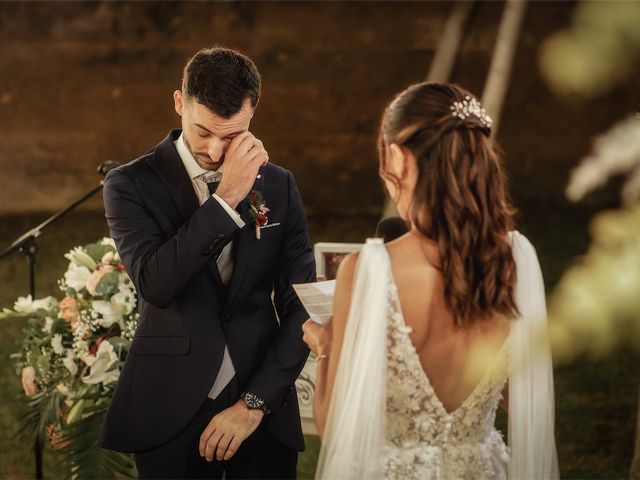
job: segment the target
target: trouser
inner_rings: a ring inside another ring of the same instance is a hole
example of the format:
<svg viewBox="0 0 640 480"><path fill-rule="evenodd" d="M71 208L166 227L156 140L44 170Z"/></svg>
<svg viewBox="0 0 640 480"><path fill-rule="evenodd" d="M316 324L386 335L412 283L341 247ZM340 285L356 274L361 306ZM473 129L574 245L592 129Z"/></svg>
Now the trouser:
<svg viewBox="0 0 640 480"><path fill-rule="evenodd" d="M239 398L238 384L235 377L215 400L207 398L195 416L179 434L161 446L135 454L136 464L140 479L221 479L224 473L225 479L295 479L297 463L298 452L285 446L269 434L262 423L251 436L246 439L232 458L227 461L218 461L215 457L211 463L199 455L199 438L213 416L234 404Z"/></svg>

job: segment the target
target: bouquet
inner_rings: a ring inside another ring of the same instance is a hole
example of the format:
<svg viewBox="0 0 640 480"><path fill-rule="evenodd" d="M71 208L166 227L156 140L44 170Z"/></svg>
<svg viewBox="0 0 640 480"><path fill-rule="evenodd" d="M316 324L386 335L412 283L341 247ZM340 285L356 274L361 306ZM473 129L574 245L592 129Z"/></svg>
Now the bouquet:
<svg viewBox="0 0 640 480"><path fill-rule="evenodd" d="M20 432L29 432L47 440L54 451L62 455L71 478L99 478L112 477L116 474L134 477L136 473L134 463L129 455L101 449L97 446L97 438L114 388L135 331L139 315L136 310L136 291L121 262L112 239L104 238L99 242L75 248L64 256L70 261L67 271L58 283L63 294L60 300L50 297L34 300L30 296L18 298L12 309L4 309L0 318L22 318L27 320L20 352L12 355L28 402L28 411L21 423Z"/></svg>

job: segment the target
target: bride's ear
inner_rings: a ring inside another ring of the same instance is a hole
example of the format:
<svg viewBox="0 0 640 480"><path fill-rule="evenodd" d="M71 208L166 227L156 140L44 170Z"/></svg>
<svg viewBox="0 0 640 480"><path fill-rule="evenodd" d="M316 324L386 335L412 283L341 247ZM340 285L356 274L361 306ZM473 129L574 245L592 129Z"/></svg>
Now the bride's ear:
<svg viewBox="0 0 640 480"><path fill-rule="evenodd" d="M397 143L392 143L389 147L389 154L388 169L395 177L401 181L405 180L408 172L408 156L405 151Z"/></svg>

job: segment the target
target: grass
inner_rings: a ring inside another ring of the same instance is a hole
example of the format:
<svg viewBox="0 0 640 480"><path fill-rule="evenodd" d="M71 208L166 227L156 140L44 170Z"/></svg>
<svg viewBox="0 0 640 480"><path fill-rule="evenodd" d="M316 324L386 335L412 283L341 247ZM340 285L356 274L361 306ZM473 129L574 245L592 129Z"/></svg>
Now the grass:
<svg viewBox="0 0 640 480"><path fill-rule="evenodd" d="M568 365L556 368L556 431L562 478L579 478L600 479L627 478L632 454L640 377L639 373L640 357L636 352L620 351L600 359L581 358ZM0 328L0 478L14 479L34 477L33 459L29 442L14 438L19 416L24 412L24 402L19 379L8 356L17 349L22 327L19 321L5 321ZM575 211L569 216L558 210L539 208L548 211L543 220L537 219L520 227L538 248L548 287L552 287L572 257L584 251L587 245L586 225L590 212ZM67 262L62 255L74 246L94 241L108 232L101 213L72 214L53 227L38 240L40 251L38 256L36 293L38 297L48 294L58 296L56 281L64 272ZM309 218L312 241L360 241L373 233L377 219L371 215L326 217L314 215ZM17 296L26 294L28 287L26 259L16 253L0 262L0 306L10 306ZM41 221L46 215L0 217L0 248L6 246L19 234ZM307 450L299 457L299 478L313 478L319 447L317 437L307 437ZM51 452L45 451L45 474L47 478L60 478L67 474ZM503 429L506 423L505 415L500 413L497 423Z"/></svg>

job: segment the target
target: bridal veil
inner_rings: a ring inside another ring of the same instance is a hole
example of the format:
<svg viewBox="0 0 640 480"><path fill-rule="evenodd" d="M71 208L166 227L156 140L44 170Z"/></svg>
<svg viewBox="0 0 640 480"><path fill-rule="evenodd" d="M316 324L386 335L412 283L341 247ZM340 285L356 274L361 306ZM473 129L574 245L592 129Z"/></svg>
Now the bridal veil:
<svg viewBox="0 0 640 480"><path fill-rule="evenodd" d="M383 478L386 410L387 353L386 349L391 267L386 248L380 239L370 239L362 249L356 270L350 311L325 429L325 437L321 450L316 475L317 479L368 479ZM546 311L543 279L535 250L526 238L517 232L511 234L513 253L517 268L516 302L521 315L513 321L510 334L509 419L508 442L511 454L508 470L510 479L555 479L559 477L554 432L554 397L551 355L546 336Z"/></svg>

